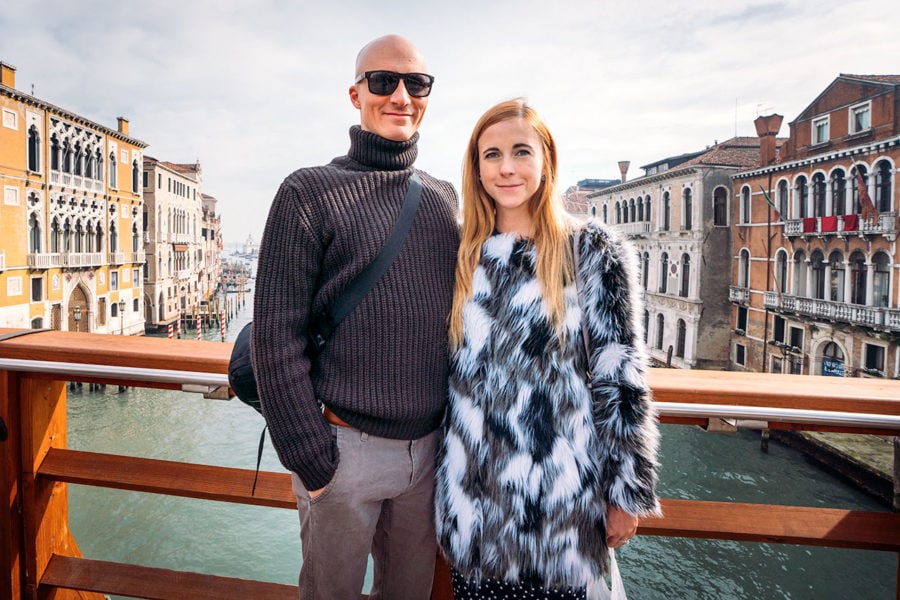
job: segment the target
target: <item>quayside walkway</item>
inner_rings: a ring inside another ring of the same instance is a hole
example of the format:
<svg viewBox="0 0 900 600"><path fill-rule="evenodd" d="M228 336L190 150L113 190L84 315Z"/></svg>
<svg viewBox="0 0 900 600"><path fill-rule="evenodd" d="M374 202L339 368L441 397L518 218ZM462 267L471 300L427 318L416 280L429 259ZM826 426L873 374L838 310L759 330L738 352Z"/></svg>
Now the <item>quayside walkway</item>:
<svg viewBox="0 0 900 600"><path fill-rule="evenodd" d="M180 390L227 399L226 367L232 344L52 331L42 331L0 341L0 493L4 499L0 522L0 599L74 598L101 599L105 594L164 599L207 598L297 598L296 586L97 560L82 555L68 528L68 483L289 509L296 508L287 474L261 472L255 494L251 495L254 471L71 450L66 443L66 381L76 381ZM717 429L752 420L753 426L781 429L896 435L900 432L900 381L653 369L650 380L663 422ZM638 534L648 535L855 548L900 553L900 513L671 499L662 499L665 517L642 520ZM452 598L446 564L437 561L433 599ZM895 572L884 576L900 579L900 564ZM0 328L0 337L15 332Z"/></svg>

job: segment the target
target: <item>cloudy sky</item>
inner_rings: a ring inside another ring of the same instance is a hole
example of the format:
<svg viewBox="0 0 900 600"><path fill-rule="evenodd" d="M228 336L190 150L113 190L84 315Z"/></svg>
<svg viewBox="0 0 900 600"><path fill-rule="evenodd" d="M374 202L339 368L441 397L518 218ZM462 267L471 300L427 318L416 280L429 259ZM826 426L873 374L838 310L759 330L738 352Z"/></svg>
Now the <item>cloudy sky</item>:
<svg viewBox="0 0 900 600"><path fill-rule="evenodd" d="M202 163L205 192L218 198L226 243L260 238L270 200L284 176L298 167L324 163L348 149L347 128L359 119L347 96L357 50L372 38L395 32L412 39L424 53L436 82L421 133L418 166L459 186L462 152L475 121L492 103L523 95L545 116L560 147L562 188L585 178L616 178L618 160L631 160L630 178L640 174L640 166L668 156L694 151L736 135L755 135L752 121L757 115L777 112L785 116L783 130L839 74L900 74L897 8L888 0L739 0L521 1L369 2L362 0L157 0L141 3L118 0L5 0L0 16L0 59L16 67L17 88L114 129L118 115L129 119L131 135L148 143L147 154L164 161Z"/></svg>

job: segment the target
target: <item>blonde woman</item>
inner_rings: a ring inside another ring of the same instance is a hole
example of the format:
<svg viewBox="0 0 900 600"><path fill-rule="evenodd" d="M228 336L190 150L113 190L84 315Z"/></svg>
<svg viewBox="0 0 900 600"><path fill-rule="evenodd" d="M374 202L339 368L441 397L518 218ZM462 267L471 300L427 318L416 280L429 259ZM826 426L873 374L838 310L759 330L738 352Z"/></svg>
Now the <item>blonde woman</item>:
<svg viewBox="0 0 900 600"><path fill-rule="evenodd" d="M607 570L608 548L623 545L636 533L638 517L660 512L655 492L658 431L645 380L645 361L639 326L631 248L599 223L576 224L565 214L556 190L557 152L554 140L538 114L521 99L495 105L480 118L470 139L463 169L463 223L450 324L451 355L450 400L437 464L436 521L439 542L451 566L455 598L584 598ZM572 247L578 243L583 299L579 304ZM581 335L583 318L587 326L591 355L588 361ZM589 391L585 374L591 372L593 392Z"/></svg>

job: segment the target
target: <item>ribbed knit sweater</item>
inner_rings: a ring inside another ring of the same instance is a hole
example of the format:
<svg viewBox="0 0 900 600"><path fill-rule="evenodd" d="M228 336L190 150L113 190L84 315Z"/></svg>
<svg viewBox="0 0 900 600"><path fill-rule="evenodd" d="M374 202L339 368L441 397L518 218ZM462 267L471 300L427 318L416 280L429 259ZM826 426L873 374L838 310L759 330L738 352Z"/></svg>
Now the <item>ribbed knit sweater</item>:
<svg viewBox="0 0 900 600"><path fill-rule="evenodd" d="M352 279L378 255L398 216L417 154L418 133L406 142L393 142L355 126L350 129L351 145L348 153L323 166L298 169L284 180L271 205L260 249L255 293L252 356L263 410L275 449L284 466L297 474L308 490L323 488L332 478L339 460L331 431L321 413L320 402L358 430L382 437L413 440L437 429L447 400L447 320L451 304L458 239L457 196L451 185L420 171L423 193L419 210L401 250L384 276L335 330L319 357L311 362L305 353L309 323L323 315Z"/></svg>

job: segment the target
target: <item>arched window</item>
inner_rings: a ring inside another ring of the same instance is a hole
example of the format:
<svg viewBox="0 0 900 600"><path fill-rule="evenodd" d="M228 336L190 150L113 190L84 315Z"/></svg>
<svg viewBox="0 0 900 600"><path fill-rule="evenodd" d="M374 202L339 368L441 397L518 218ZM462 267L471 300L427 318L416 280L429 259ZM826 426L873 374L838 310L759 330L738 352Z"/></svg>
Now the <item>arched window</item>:
<svg viewBox="0 0 900 600"><path fill-rule="evenodd" d="M645 217L645 221L649 223L651 220L651 200L649 195L645 197L645 209L644 213Z"/></svg>
<svg viewBox="0 0 900 600"><path fill-rule="evenodd" d="M85 152L84 157L84 178L89 179L94 178L94 156L92 151L90 147L88 147Z"/></svg>
<svg viewBox="0 0 900 600"><path fill-rule="evenodd" d="M660 261L659 286L659 293L666 293L667 291L668 271L669 267L668 254L664 252L661 256Z"/></svg>
<svg viewBox="0 0 900 600"><path fill-rule="evenodd" d="M94 179L99 180L103 180L103 157L99 149L95 153L94 174Z"/></svg>
<svg viewBox="0 0 900 600"><path fill-rule="evenodd" d="M663 216L662 230L669 231L671 226L671 202L670 195L668 191L663 193L662 207L663 213L662 218Z"/></svg>
<svg viewBox="0 0 900 600"><path fill-rule="evenodd" d="M117 174L115 154L114 152L111 152L109 158L109 186L112 188L117 188Z"/></svg>
<svg viewBox="0 0 900 600"><path fill-rule="evenodd" d="M139 251L139 247L140 239L137 224L135 223L132 228L132 251L136 253Z"/></svg>
<svg viewBox="0 0 900 600"><path fill-rule="evenodd" d="M713 194L714 208L714 226L728 226L727 209L728 194L725 187L720 186L715 189Z"/></svg>
<svg viewBox="0 0 900 600"><path fill-rule="evenodd" d="M40 172L40 137L36 126L32 125L28 131L28 148L27 152L28 170L35 172Z"/></svg>
<svg viewBox="0 0 900 600"><path fill-rule="evenodd" d="M861 305L865 305L866 301L866 282L867 270L865 257L862 252L856 251L851 255L850 260L851 294L850 303Z"/></svg>
<svg viewBox="0 0 900 600"><path fill-rule="evenodd" d="M650 314L648 310L644 310L643 319L643 330L644 328L643 337L644 343L647 344L648 342Z"/></svg>
<svg viewBox="0 0 900 600"><path fill-rule="evenodd" d="M787 180L783 179L779 181L777 188L777 205L782 220L789 218L789 186Z"/></svg>
<svg viewBox="0 0 900 600"><path fill-rule="evenodd" d="M591 208L591 215L592 217L596 217L597 212L596 209L596 205L592 205Z"/></svg>
<svg viewBox="0 0 900 600"><path fill-rule="evenodd" d="M118 249L117 229L115 223L110 225L109 244L109 252L116 252Z"/></svg>
<svg viewBox="0 0 900 600"><path fill-rule="evenodd" d="M135 160L132 165L132 193L139 193L139 174L140 170L137 161Z"/></svg>
<svg viewBox="0 0 900 600"><path fill-rule="evenodd" d="M664 317L662 313L657 314L656 333L656 346L659 350L663 348L664 336Z"/></svg>
<svg viewBox="0 0 900 600"><path fill-rule="evenodd" d="M750 252L746 249L742 249L739 255L739 260L738 287L749 288L750 266Z"/></svg>
<svg viewBox="0 0 900 600"><path fill-rule="evenodd" d="M889 307L890 286L890 271L891 261L887 254L883 252L878 252L874 256L872 261L874 265L873 284L873 302L875 307Z"/></svg>
<svg viewBox="0 0 900 600"><path fill-rule="evenodd" d="M622 217L621 204L617 200L615 209L616 211L616 224L620 224L622 221Z"/></svg>
<svg viewBox="0 0 900 600"><path fill-rule="evenodd" d="M86 229L86 252L90 253L98 251L98 248L96 247L97 241L93 222L88 222Z"/></svg>
<svg viewBox="0 0 900 600"><path fill-rule="evenodd" d="M104 237L103 233L102 226L98 224L96 234L96 251L101 253L104 249L103 239Z"/></svg>
<svg viewBox="0 0 900 600"><path fill-rule="evenodd" d="M643 289L648 290L648 281L650 266L650 257L648 252L644 252L643 256L642 265L642 285Z"/></svg>
<svg viewBox="0 0 900 600"><path fill-rule="evenodd" d="M821 251L817 250L812 253L811 258L810 267L812 270L812 290L810 290L810 297L817 299L825 299L825 266L824 257Z"/></svg>
<svg viewBox="0 0 900 600"><path fill-rule="evenodd" d="M63 172L68 173L72 173L72 151L68 139L63 140L63 147L62 151L63 155L62 168Z"/></svg>
<svg viewBox="0 0 900 600"><path fill-rule="evenodd" d="M807 178L803 175L801 175L796 179L795 188L797 211L796 218L802 218L810 216L809 211L809 190Z"/></svg>
<svg viewBox="0 0 900 600"><path fill-rule="evenodd" d="M813 208L814 212L813 216L819 217L826 216L826 185L825 176L822 172L814 174L812 182L813 194Z"/></svg>
<svg viewBox="0 0 900 600"><path fill-rule="evenodd" d="M40 225L36 213L31 213L29 217L29 253L41 253L41 232Z"/></svg>
<svg viewBox="0 0 900 600"><path fill-rule="evenodd" d="M77 253L82 253L84 250L84 229L80 219L76 221L75 228L74 251Z"/></svg>
<svg viewBox="0 0 900 600"><path fill-rule="evenodd" d="M855 166L851 170L851 179L852 201L849 214L861 214L861 209L859 191L859 177L857 177L857 172L862 178L864 185L868 186L868 171L865 165L860 164Z"/></svg>
<svg viewBox="0 0 900 600"><path fill-rule="evenodd" d="M637 216L636 220L639 222L644 222L644 204L641 198L639 197L636 204Z"/></svg>
<svg viewBox="0 0 900 600"><path fill-rule="evenodd" d="M75 143L74 162L74 166L73 171L75 176L81 176L83 172L82 169L83 163L83 159L82 148L80 143Z"/></svg>
<svg viewBox="0 0 900 600"><path fill-rule="evenodd" d="M68 219L65 219L63 227L63 252L68 253L72 251L72 230L70 222Z"/></svg>
<svg viewBox="0 0 900 600"><path fill-rule="evenodd" d="M682 255L680 273L681 278L679 295L682 297L688 297L690 288L690 256L686 253Z"/></svg>
<svg viewBox="0 0 900 600"><path fill-rule="evenodd" d="M604 223L607 224L608 222L608 207L605 203L602 208L602 218Z"/></svg>
<svg viewBox="0 0 900 600"><path fill-rule="evenodd" d="M741 224L749 224L751 221L751 194L749 186L745 186L741 189L740 206Z"/></svg>
<svg viewBox="0 0 900 600"><path fill-rule="evenodd" d="M677 333L675 355L680 358L684 358L685 354L686 332L686 322L682 319L677 320Z"/></svg>
<svg viewBox="0 0 900 600"><path fill-rule="evenodd" d="M801 250L795 254L794 261L793 277L794 287L797 296L807 296L807 275L808 267L807 258L805 252Z"/></svg>
<svg viewBox="0 0 900 600"><path fill-rule="evenodd" d="M624 223L628 223L629 221L629 209L627 200L622 202L623 214L623 218L622 222Z"/></svg>
<svg viewBox="0 0 900 600"><path fill-rule="evenodd" d="M843 256L840 251L835 250L829 255L830 279L829 283L830 289L827 299L837 302L844 302L845 275Z"/></svg>
<svg viewBox="0 0 900 600"><path fill-rule="evenodd" d="M51 170L55 170L58 171L60 166L60 147L58 139L55 133L51 138Z"/></svg>
<svg viewBox="0 0 900 600"><path fill-rule="evenodd" d="M842 215L847 214L846 195L846 180L844 171L841 169L836 169L831 176L831 183L833 206L833 215Z"/></svg>
<svg viewBox="0 0 900 600"><path fill-rule="evenodd" d="M889 161L885 160L881 160L876 164L875 171L876 175L875 184L875 197L873 200L876 207L880 212L890 212L892 209L892 196L891 192L892 184L892 176L893 170Z"/></svg>
<svg viewBox="0 0 900 600"><path fill-rule="evenodd" d="M784 250L780 250L776 253L775 266L775 275L777 290L781 292L782 294L787 292L787 278L788 274L787 259L787 254Z"/></svg>
<svg viewBox="0 0 900 600"><path fill-rule="evenodd" d="M55 217L51 224L51 229L49 241L50 241L50 253L58 253L60 250L60 230L59 223Z"/></svg>
<svg viewBox="0 0 900 600"><path fill-rule="evenodd" d="M682 219L682 230L692 230L692 190L688 188L683 189L682 210L683 214Z"/></svg>

